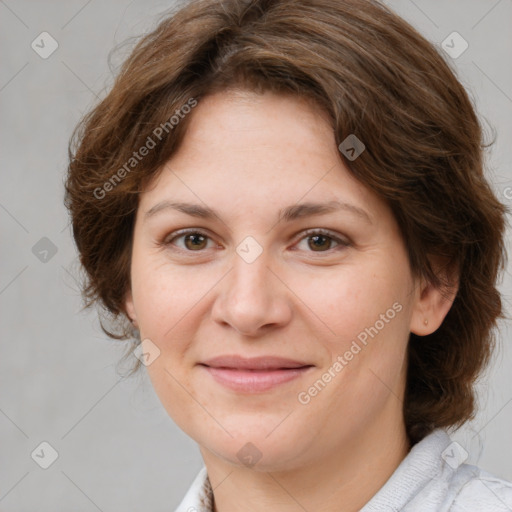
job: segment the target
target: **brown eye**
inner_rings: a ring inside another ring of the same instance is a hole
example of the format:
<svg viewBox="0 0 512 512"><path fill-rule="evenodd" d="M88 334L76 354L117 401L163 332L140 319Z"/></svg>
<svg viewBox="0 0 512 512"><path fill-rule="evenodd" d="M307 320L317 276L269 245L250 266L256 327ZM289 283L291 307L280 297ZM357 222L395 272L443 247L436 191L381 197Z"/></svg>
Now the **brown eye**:
<svg viewBox="0 0 512 512"><path fill-rule="evenodd" d="M201 234L197 233L193 233L191 234L184 235L185 245L187 249L194 250L201 249L205 248L206 244L206 237Z"/></svg>
<svg viewBox="0 0 512 512"><path fill-rule="evenodd" d="M191 252L201 252L202 250L207 248L210 237L206 234L199 231L189 231L175 233L176 236L168 237L164 240L163 245L168 246L175 246L184 251ZM183 244L176 242L183 239Z"/></svg>
<svg viewBox="0 0 512 512"><path fill-rule="evenodd" d="M305 233L305 236L299 241L299 245L303 240L307 240L307 249L303 249L309 252L329 252L331 249L336 250L351 246L349 242L343 240L327 231L321 230L312 230ZM334 248L332 247L333 243L336 244Z"/></svg>
<svg viewBox="0 0 512 512"><path fill-rule="evenodd" d="M311 249L315 251L319 251L323 252L323 249L329 249L332 242L332 240L330 237L323 235L314 235L308 237L309 241L308 245Z"/></svg>

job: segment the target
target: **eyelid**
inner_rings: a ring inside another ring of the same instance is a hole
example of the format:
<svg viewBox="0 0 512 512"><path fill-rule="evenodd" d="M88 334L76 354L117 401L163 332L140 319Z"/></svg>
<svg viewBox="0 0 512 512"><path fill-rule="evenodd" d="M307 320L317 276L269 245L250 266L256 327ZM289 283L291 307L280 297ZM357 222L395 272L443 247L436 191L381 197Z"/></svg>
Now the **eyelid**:
<svg viewBox="0 0 512 512"><path fill-rule="evenodd" d="M330 238L336 242L340 246L350 246L351 242L345 237L346 239L341 238L341 236L330 230L323 228L311 228L300 232L299 234L300 238L296 239L298 243L309 236L315 235L319 234ZM321 253L329 253L337 248L327 250L325 251L318 251ZM314 253L316 251L310 251Z"/></svg>
<svg viewBox="0 0 512 512"><path fill-rule="evenodd" d="M309 228L298 233L297 237L294 237L294 246L298 243L309 236L316 235L322 235L328 237L338 244L337 246L326 251L318 251L321 254L330 254L339 247L348 247L352 245L352 243L348 238L344 239L334 232L324 228ZM213 241L213 238L208 231L201 228L185 228L171 233L163 238L159 245L166 247L173 245L171 242L189 234L197 234L205 237ZM190 251L177 247L177 250L191 254L204 252L204 250L196 251ZM307 251L314 254L316 251Z"/></svg>
<svg viewBox="0 0 512 512"><path fill-rule="evenodd" d="M173 232L165 236L159 244L166 247L172 245L171 242L186 235L191 234L197 234L205 237L214 242L212 234L211 236L208 231L201 228L185 228ZM198 252L203 252L201 251L186 251L180 248L176 249L191 253Z"/></svg>

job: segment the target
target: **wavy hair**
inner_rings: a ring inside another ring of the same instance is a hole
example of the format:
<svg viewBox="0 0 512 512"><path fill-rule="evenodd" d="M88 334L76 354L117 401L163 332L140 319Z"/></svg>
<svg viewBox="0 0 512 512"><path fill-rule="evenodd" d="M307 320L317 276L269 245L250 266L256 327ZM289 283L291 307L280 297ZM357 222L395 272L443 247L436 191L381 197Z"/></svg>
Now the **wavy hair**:
<svg viewBox="0 0 512 512"><path fill-rule="evenodd" d="M387 201L396 218L407 247L412 272L441 289L450 285L432 265L432 257L442 257L448 267L458 269L459 287L454 303L438 330L421 338L411 332L408 347L408 368L403 413L408 436L413 445L437 427L458 427L475 415L474 383L492 355L498 318L503 315L502 300L496 284L506 262L504 240L506 207L497 199L484 175L483 131L470 98L448 62L421 34L383 4L370 0L198 0L184 4L139 41L123 65L108 95L80 122L69 144L70 161L65 186L65 203L71 215L74 236L84 274L82 292L86 308L96 303L113 318L110 326L101 328L114 339L136 339L122 303L130 285L131 244L139 195L176 150L186 132L189 117L185 116L175 125L170 121L192 101L232 87L306 97L329 115L338 145L350 134L357 134L367 149L357 160L343 162L356 179ZM155 129L160 136L154 147L135 162L135 154L155 138Z"/></svg>

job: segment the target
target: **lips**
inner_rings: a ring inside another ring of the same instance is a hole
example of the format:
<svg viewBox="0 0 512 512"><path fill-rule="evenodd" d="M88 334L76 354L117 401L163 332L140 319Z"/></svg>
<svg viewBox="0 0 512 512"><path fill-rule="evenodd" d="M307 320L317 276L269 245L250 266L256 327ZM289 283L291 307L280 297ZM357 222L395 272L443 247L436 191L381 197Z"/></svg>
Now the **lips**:
<svg viewBox="0 0 512 512"><path fill-rule="evenodd" d="M263 356L251 358L246 358L236 355L225 355L216 357L203 362L202 364L214 368L219 368L257 371L301 368L307 366L312 366L311 364L294 360L273 356Z"/></svg>
<svg viewBox="0 0 512 512"><path fill-rule="evenodd" d="M212 358L199 365L218 383L234 391L244 393L255 393L267 391L298 378L311 369L313 365L300 361L273 356L264 356L252 358L246 358L236 355L228 355Z"/></svg>

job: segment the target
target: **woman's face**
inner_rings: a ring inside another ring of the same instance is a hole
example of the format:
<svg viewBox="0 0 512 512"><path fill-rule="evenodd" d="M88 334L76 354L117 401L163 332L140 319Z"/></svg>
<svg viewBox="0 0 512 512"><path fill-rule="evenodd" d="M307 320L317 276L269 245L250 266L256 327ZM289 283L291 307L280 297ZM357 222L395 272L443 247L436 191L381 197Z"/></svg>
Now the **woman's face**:
<svg viewBox="0 0 512 512"><path fill-rule="evenodd" d="M179 150L167 163L153 185L141 195L135 224L131 273L132 287L126 303L127 311L136 321L144 341L148 374L163 405L179 427L200 444L202 452L239 465L246 464L265 471L292 468L329 454L346 451L356 439L403 427L402 408L408 334L423 322L417 283L411 274L405 246L389 206L350 175L335 143L333 131L323 113L299 98L270 94L223 92L204 98L190 114L190 126Z"/></svg>

